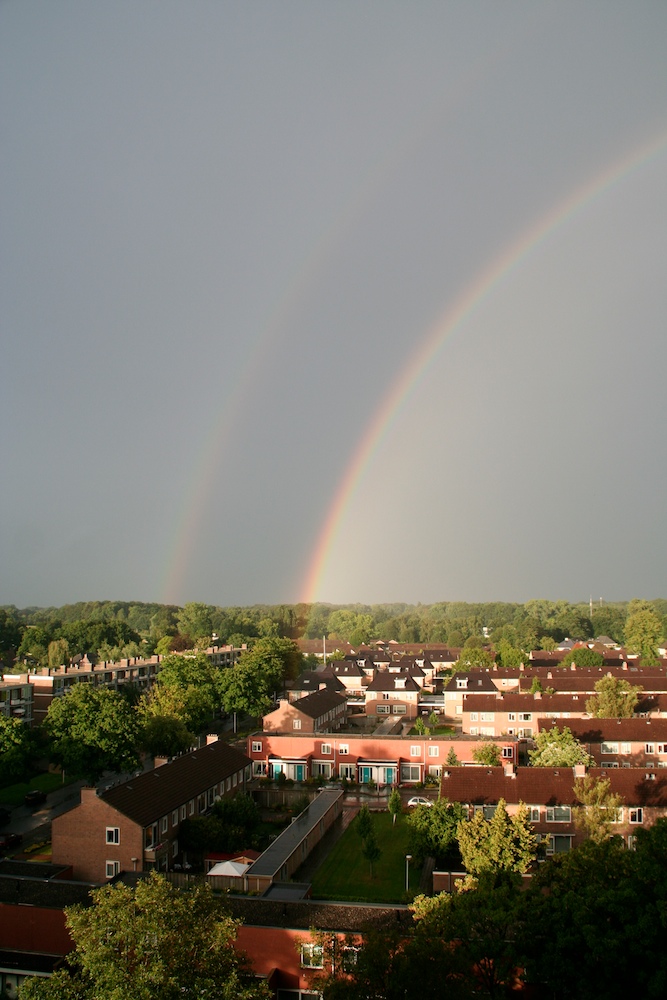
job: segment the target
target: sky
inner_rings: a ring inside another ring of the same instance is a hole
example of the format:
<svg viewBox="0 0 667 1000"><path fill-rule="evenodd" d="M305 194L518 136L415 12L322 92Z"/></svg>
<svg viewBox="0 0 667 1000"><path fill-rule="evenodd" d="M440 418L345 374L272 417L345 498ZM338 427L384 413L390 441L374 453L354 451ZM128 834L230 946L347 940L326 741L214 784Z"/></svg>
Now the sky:
<svg viewBox="0 0 667 1000"><path fill-rule="evenodd" d="M1 434L0 604L51 606L83 600L200 601L220 606L309 601L360 603L667 597L667 451L665 377L667 366L667 5L657 2L490 0L255 0L1 0L0 5L0 404Z"/></svg>

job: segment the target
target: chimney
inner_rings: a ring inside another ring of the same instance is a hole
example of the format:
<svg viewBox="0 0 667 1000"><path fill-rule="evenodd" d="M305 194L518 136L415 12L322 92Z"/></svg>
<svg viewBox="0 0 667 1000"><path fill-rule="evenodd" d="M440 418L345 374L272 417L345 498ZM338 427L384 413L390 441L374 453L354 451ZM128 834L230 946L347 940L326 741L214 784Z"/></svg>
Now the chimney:
<svg viewBox="0 0 667 1000"><path fill-rule="evenodd" d="M504 768L504 776L514 778L516 777L515 769L513 763L504 763L503 770Z"/></svg>
<svg viewBox="0 0 667 1000"><path fill-rule="evenodd" d="M206 738L206 746L208 746L212 744L217 742L219 738L217 734L208 734Z"/></svg>
<svg viewBox="0 0 667 1000"><path fill-rule="evenodd" d="M586 775L586 764L575 764L573 768L575 778L584 778Z"/></svg>
<svg viewBox="0 0 667 1000"><path fill-rule="evenodd" d="M162 766L169 762L169 758L165 756L155 756L154 759L154 769L157 769Z"/></svg>

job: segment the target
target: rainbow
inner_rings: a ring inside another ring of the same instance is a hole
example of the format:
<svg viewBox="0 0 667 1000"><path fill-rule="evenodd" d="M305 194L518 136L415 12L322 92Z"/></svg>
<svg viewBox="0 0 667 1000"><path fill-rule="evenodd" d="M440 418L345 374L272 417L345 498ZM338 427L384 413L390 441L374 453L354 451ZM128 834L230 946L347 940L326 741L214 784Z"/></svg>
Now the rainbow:
<svg viewBox="0 0 667 1000"><path fill-rule="evenodd" d="M328 511L301 589L301 602L312 603L321 598L321 587L328 560L335 543L348 507L374 454L396 420L408 397L446 342L482 302L486 300L526 257L581 210L636 170L664 151L667 146L667 133L660 134L607 167L554 206L550 211L510 243L466 286L423 337L416 352L394 383L386 397L371 419L346 468Z"/></svg>

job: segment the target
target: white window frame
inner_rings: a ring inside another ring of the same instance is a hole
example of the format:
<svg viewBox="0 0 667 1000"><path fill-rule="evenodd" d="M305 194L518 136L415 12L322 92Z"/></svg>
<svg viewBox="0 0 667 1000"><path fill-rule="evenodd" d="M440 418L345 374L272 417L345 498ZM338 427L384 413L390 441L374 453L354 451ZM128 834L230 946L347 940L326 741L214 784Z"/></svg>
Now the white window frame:
<svg viewBox="0 0 667 1000"><path fill-rule="evenodd" d="M116 860L107 860L105 863L105 869L106 875L104 876L108 879L114 878L120 871L120 862Z"/></svg>
<svg viewBox="0 0 667 1000"><path fill-rule="evenodd" d="M601 744L601 755L618 755L619 751L619 743L615 741L603 741Z"/></svg>
<svg viewBox="0 0 667 1000"><path fill-rule="evenodd" d="M106 827L106 844L120 845L120 827Z"/></svg>
<svg viewBox="0 0 667 1000"><path fill-rule="evenodd" d="M161 819L160 830L161 834L166 834L168 831L169 823L168 816L163 816Z"/></svg>
<svg viewBox="0 0 667 1000"><path fill-rule="evenodd" d="M320 751L322 755L330 755L332 752L332 748L331 744L327 743L322 743L321 746Z"/></svg>
<svg viewBox="0 0 667 1000"><path fill-rule="evenodd" d="M429 745L428 750L428 757L439 757L439 745Z"/></svg>
<svg viewBox="0 0 667 1000"><path fill-rule="evenodd" d="M262 741L253 741L252 744L252 752L258 753L257 752L262 752Z"/></svg>
<svg viewBox="0 0 667 1000"><path fill-rule="evenodd" d="M301 719L294 719L292 724L293 730L301 730L302 726L302 722Z"/></svg>
<svg viewBox="0 0 667 1000"><path fill-rule="evenodd" d="M558 805L554 807L547 807L546 812L546 821L550 823L569 823L572 821L571 816L571 807L569 806ZM560 810L567 815L562 815L558 818L556 818L556 810Z"/></svg>
<svg viewBox="0 0 667 1000"><path fill-rule="evenodd" d="M376 715L389 715L391 711L391 706L387 704L382 704L378 703L376 706Z"/></svg>
<svg viewBox="0 0 667 1000"><path fill-rule="evenodd" d="M541 807L538 805L531 805L527 807L529 811L530 817L530 821L534 823L540 822L541 812Z"/></svg>
<svg viewBox="0 0 667 1000"><path fill-rule="evenodd" d="M421 750L420 746L416 745L410 745L410 757L421 757Z"/></svg>
<svg viewBox="0 0 667 1000"><path fill-rule="evenodd" d="M341 743L338 748L338 751L339 755L348 755L349 753L349 744L345 744Z"/></svg>
<svg viewBox="0 0 667 1000"><path fill-rule="evenodd" d="M631 807L628 809L629 819L629 823L633 825L639 825L643 824L643 807Z"/></svg>
<svg viewBox="0 0 667 1000"><path fill-rule="evenodd" d="M470 714L470 721L473 722L477 722L478 720L478 712L475 712L471 711Z"/></svg>
<svg viewBox="0 0 667 1000"><path fill-rule="evenodd" d="M324 960L323 945L304 941L301 945L300 961L303 968L323 969L324 965Z"/></svg>

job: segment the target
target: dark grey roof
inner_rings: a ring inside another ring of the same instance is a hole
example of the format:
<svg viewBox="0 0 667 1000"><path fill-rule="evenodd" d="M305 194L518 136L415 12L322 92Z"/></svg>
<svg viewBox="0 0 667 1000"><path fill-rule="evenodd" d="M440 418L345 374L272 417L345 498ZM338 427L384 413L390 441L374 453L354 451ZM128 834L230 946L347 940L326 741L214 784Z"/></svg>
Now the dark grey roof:
<svg viewBox="0 0 667 1000"><path fill-rule="evenodd" d="M246 874L250 876L274 876L279 872L282 866L308 834L319 822L332 806L337 799L342 798L343 792L339 789L325 790L321 791L305 810L278 836L261 856L251 865Z"/></svg>
<svg viewBox="0 0 667 1000"><path fill-rule="evenodd" d="M244 753L219 740L206 746L179 757L157 768L110 789L101 794L100 798L140 825L145 826L179 806L185 801L206 791L220 781L246 767L251 761Z"/></svg>
<svg viewBox="0 0 667 1000"><path fill-rule="evenodd" d="M312 693L301 698L292 703L293 707L304 714L314 719L318 718L328 711L346 705L346 698L333 692L323 689Z"/></svg>
<svg viewBox="0 0 667 1000"><path fill-rule="evenodd" d="M372 691L407 691L412 692L420 690L419 685L414 681L412 677L403 672L399 674L386 671L381 671L376 675L368 686L367 690ZM397 681L401 681L401 685L397 686Z"/></svg>
<svg viewBox="0 0 667 1000"><path fill-rule="evenodd" d="M290 690L314 692L320 690L321 686L328 690L335 691L339 691L344 690L344 686L338 678L328 671L307 671L302 673L290 687Z"/></svg>

